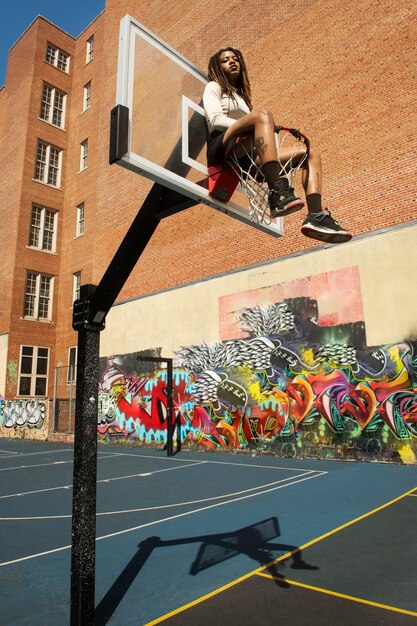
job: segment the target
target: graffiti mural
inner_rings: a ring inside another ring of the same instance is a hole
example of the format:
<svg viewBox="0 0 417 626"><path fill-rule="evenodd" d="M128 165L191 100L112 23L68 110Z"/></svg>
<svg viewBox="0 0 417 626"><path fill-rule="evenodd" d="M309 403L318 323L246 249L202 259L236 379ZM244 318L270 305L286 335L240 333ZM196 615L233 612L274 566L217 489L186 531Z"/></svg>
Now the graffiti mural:
<svg viewBox="0 0 417 626"><path fill-rule="evenodd" d="M25 427L33 429L41 429L45 421L45 416L46 410L45 403L36 399L22 400L17 399L13 400L6 400L0 396L0 425L7 429L21 429Z"/></svg>
<svg viewBox="0 0 417 626"><path fill-rule="evenodd" d="M417 341L410 340L391 345L367 347L364 322L352 322L321 326L318 320L317 303L311 298L299 297L264 306L242 309L238 315L240 329L239 338L224 340L210 346L204 344L184 347L176 354L173 385L173 409L177 439L185 445L195 445L211 449L234 448L281 455L321 458L372 459L408 463L417 463ZM167 439L167 409L168 405L166 372L155 362L140 365L140 356L135 359L136 369L132 366L134 355L123 355L105 360L102 367L98 431L102 439L121 438L147 445L165 444Z"/></svg>

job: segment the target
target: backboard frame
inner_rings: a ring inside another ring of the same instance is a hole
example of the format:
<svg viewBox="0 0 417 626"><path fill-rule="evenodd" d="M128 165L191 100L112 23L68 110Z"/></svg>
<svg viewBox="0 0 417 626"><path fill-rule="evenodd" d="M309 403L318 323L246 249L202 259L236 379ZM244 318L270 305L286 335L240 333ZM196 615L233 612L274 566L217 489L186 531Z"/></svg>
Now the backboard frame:
<svg viewBox="0 0 417 626"><path fill-rule="evenodd" d="M128 121L126 153L118 157L114 162L157 183L192 199L197 203L206 205L278 238L283 235L282 219L273 220L270 224L253 222L250 218L246 198L240 192L241 203L236 202L234 197L228 202L224 203L209 195L207 184L208 171L206 165L199 162L188 153L189 139L189 114L205 117L201 104L190 99L187 94L182 94L181 108L182 122L182 132L174 151L181 154L182 163L185 169L193 169L201 174L201 180L194 182L146 158L132 149L132 124L134 112L133 101L133 89L135 77L135 52L136 36L153 47L201 83L201 98L207 81L207 75L190 61L129 15L124 15L120 24L116 96L116 107L120 105L128 110Z"/></svg>

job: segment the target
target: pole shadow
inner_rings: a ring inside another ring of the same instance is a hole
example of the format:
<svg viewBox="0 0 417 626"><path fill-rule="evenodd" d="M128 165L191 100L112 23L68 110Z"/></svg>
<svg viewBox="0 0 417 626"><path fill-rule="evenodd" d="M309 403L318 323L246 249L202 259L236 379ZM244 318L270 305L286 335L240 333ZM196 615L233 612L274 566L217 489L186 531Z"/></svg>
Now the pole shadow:
<svg viewBox="0 0 417 626"><path fill-rule="evenodd" d="M151 554L157 548L196 543L202 543L190 568L189 573L194 576L207 569L223 562L240 554L246 555L255 561L271 575L278 586L285 588L290 586L280 568L280 563L275 561L279 558L278 554L287 555L285 562L291 559L291 568L315 570L319 568L304 561L299 547L283 543L270 542L280 536L279 524L277 517L272 517L249 526L237 530L233 532L199 536L169 540L162 540L156 536L150 537L139 544L137 551L109 589L98 605L95 612L95 626L103 626L107 624L135 579Z"/></svg>

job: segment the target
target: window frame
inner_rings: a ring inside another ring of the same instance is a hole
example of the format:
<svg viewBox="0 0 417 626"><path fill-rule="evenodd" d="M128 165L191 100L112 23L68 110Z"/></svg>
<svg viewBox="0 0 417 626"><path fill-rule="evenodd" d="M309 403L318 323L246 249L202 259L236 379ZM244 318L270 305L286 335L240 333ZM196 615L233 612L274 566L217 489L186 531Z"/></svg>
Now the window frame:
<svg viewBox="0 0 417 626"><path fill-rule="evenodd" d="M48 40L45 55L45 62L53 66L57 69L69 75L70 65L70 55L50 42ZM62 66L65 60L65 65L64 70Z"/></svg>
<svg viewBox="0 0 417 626"><path fill-rule="evenodd" d="M77 346L72 346L68 348L68 365L67 380L67 384L76 384L77 370L77 361L78 351Z"/></svg>
<svg viewBox="0 0 417 626"><path fill-rule="evenodd" d="M53 301L54 291L54 276L49 274L44 273L31 270L26 270L25 286L24 291L23 314L22 319L46 322L52 322ZM48 292L46 296L41 293L44 286L42 283L43 278L48 280ZM45 305L45 300L47 304L47 315L39 315L43 310Z"/></svg>
<svg viewBox="0 0 417 626"><path fill-rule="evenodd" d="M80 167L79 172L83 171L88 168L88 138L87 138L80 143Z"/></svg>
<svg viewBox="0 0 417 626"><path fill-rule="evenodd" d="M82 202L81 203L77 205L76 210L77 208L76 223L76 237L83 235L85 231L85 204L86 203Z"/></svg>
<svg viewBox="0 0 417 626"><path fill-rule="evenodd" d="M92 81L90 80L84 85L83 92L83 112L89 110L91 106L91 85Z"/></svg>
<svg viewBox="0 0 417 626"><path fill-rule="evenodd" d="M93 35L87 40L86 45L86 64L90 63L94 58L94 35Z"/></svg>
<svg viewBox="0 0 417 626"><path fill-rule="evenodd" d="M73 277L72 298L72 307L76 299L77 301L80 297L81 277L81 270L78 271L73 273Z"/></svg>
<svg viewBox="0 0 417 626"><path fill-rule="evenodd" d="M39 397L47 397L50 360L50 348L45 346L36 346L21 344L19 354L19 369L17 385L17 396L34 398ZM21 393L22 383L22 379L30 379L29 385L30 391L29 393ZM44 381L44 393L36 393L38 382L40 380ZM46 363L45 373L38 371L40 363L43 363L38 359L43 359L44 362L46 357ZM27 361L30 357L31 363L30 372L23 371L27 366ZM40 350L46 350L47 352L46 356L39 354ZM24 353L25 349L27 351L32 350L32 354ZM22 360L26 358L26 363Z"/></svg>
<svg viewBox="0 0 417 626"><path fill-rule="evenodd" d="M65 129L66 103L67 93L55 87L43 80L42 86L41 107L40 106L39 118L43 121L63 130ZM56 110L61 110L61 124L54 123L54 118ZM46 89L50 89L50 103L45 104L44 94ZM62 108L60 109L56 104L56 100L58 96L62 96ZM44 118L43 113L43 109L48 105L48 113Z"/></svg>
<svg viewBox="0 0 417 626"><path fill-rule="evenodd" d="M56 252L58 221L58 210L43 206L38 203L33 202L31 211L29 229L29 234L28 247L44 252L55 254ZM47 218L48 214L52 214L53 218L53 226L52 231L47 229ZM45 244L45 236L47 232L52 232L52 235L50 239L51 243L51 247L49 249ZM39 225L34 224L34 215L36 210L40 211ZM36 244L31 241L36 238L38 241ZM37 230L37 235L34 235L36 228Z"/></svg>
<svg viewBox="0 0 417 626"><path fill-rule="evenodd" d="M62 162L63 149L39 138L37 141L36 152L34 179L36 181L54 188L60 188L61 184ZM56 171L56 182L50 182L51 173L54 171L54 167ZM40 148L43 148L45 156L43 160L40 157ZM55 150L57 154L57 166L53 162Z"/></svg>

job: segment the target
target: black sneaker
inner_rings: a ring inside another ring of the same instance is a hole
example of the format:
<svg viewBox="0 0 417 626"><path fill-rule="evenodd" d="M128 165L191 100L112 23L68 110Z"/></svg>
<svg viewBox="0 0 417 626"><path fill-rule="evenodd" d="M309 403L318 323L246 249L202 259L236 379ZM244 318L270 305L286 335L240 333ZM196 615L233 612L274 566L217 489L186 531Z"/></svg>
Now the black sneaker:
<svg viewBox="0 0 417 626"><path fill-rule="evenodd" d="M309 214L304 221L301 230L302 234L308 237L329 243L341 243L349 241L352 237L351 233L345 229L335 220L333 218L328 210L319 213Z"/></svg>
<svg viewBox="0 0 417 626"><path fill-rule="evenodd" d="M275 218L285 216L300 210L304 206L304 202L299 198L294 195L294 189L290 187L286 189L276 190L269 190L269 196L268 200L270 208L270 217Z"/></svg>

